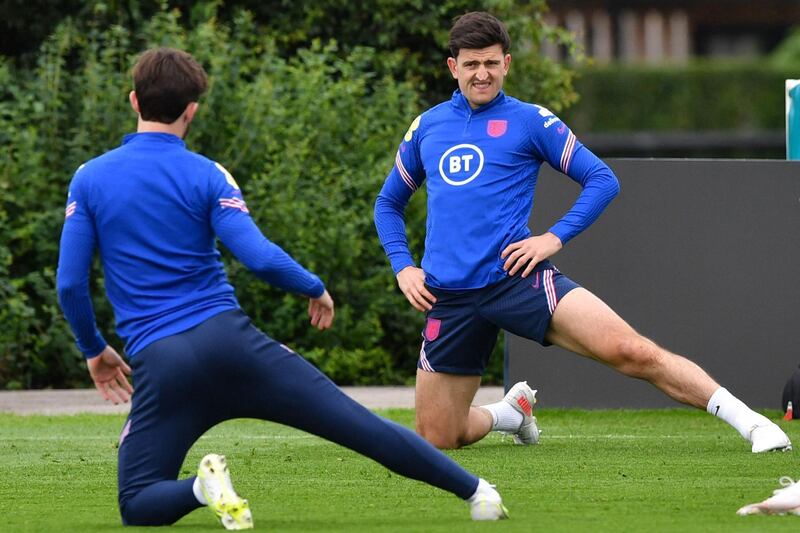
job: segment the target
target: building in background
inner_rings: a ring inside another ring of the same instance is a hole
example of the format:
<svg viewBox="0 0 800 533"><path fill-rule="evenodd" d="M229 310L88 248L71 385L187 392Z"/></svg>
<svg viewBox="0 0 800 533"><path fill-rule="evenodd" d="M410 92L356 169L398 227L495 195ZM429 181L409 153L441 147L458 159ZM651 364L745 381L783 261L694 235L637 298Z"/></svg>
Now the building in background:
<svg viewBox="0 0 800 533"><path fill-rule="evenodd" d="M593 68L583 71L578 77L577 87L582 100L566 114L583 133L582 138L603 156L633 156L782 158L785 151L783 80L761 68L771 63L768 57L800 24L800 0L550 0L546 20L550 25L568 29ZM654 105L664 106L677 101L681 93L690 95L684 105L673 108L674 122L650 112ZM558 61L570 61L566 49L549 43L543 52ZM633 116L626 128L609 116ZM625 86L614 87L608 80L624 79ZM799 77L790 68L784 71L787 78ZM736 98L730 98L736 87L740 88ZM760 91L747 92L745 84ZM685 83L676 86L675 79L682 79Z"/></svg>
<svg viewBox="0 0 800 533"><path fill-rule="evenodd" d="M727 58L757 57L768 53L785 38L792 27L800 23L800 2L795 0L557 0L549 2L550 12L547 17L547 23L566 28L573 33L587 55L599 64L613 62L654 64L669 63L682 64L694 57ZM550 45L546 53L561 60L564 51Z"/></svg>

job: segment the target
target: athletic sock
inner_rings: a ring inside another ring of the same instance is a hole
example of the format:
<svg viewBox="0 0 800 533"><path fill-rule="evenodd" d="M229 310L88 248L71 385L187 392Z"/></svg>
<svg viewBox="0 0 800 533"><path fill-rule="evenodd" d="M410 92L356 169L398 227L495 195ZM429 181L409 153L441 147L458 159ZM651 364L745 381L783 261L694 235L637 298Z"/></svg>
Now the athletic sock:
<svg viewBox="0 0 800 533"><path fill-rule="evenodd" d="M200 504L205 505L209 505L204 495L200 486L200 480L198 476L194 480L192 487L193 494Z"/></svg>
<svg viewBox="0 0 800 533"><path fill-rule="evenodd" d="M707 406L707 412L725 421L737 430L743 438L749 441L751 432L754 426L768 424L772 423L766 417L752 410L745 404L734 396L724 387L720 387L711 397Z"/></svg>
<svg viewBox="0 0 800 533"><path fill-rule="evenodd" d="M469 503L473 503L474 499L480 494L491 493L495 493L497 492L495 488L485 480L480 477L478 485L475 491L466 501Z"/></svg>
<svg viewBox="0 0 800 533"><path fill-rule="evenodd" d="M520 427L523 421L523 415L512 406L506 402L502 400L498 402L482 406L481 407L489 411L492 417L492 431L516 432Z"/></svg>

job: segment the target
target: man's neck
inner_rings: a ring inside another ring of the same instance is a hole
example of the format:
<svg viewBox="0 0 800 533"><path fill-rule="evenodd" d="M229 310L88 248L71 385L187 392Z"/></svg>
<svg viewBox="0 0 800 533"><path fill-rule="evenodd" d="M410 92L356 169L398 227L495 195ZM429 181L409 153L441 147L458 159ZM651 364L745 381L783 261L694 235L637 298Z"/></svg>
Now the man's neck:
<svg viewBox="0 0 800 533"><path fill-rule="evenodd" d="M167 124L153 121L146 121L140 118L139 118L137 126L137 133L166 133L175 135L180 138L184 137L186 130L186 125L179 119L171 124Z"/></svg>

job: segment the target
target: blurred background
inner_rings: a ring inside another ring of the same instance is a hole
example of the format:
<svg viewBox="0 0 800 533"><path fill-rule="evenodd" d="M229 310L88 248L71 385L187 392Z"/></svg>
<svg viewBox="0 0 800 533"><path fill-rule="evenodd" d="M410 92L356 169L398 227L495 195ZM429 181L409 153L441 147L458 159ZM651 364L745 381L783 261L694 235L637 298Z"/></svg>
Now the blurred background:
<svg viewBox="0 0 800 533"><path fill-rule="evenodd" d="M583 142L601 156L784 159L784 79L800 77L800 2L789 0L602 1L412 0L227 1L109 0L3 0L0 9L0 389L87 386L86 370L57 305L54 284L60 232L68 182L79 164L119 144L123 134L135 130L135 117L127 106L131 68L139 51L162 44L189 50L206 67L211 83L187 142L190 148L226 165L241 185L253 216L266 235L323 278L338 304L336 327L323 335L309 330L302 299L265 287L222 251L241 304L261 328L303 353L341 385L405 383L413 379L423 318L401 297L372 225L372 204L393 162L396 146L413 118L428 107L448 98L455 86L445 67L447 35L454 17L472 10L487 10L499 16L510 28L514 61L506 86L508 94L549 107L568 123ZM92 278L95 309L102 332L120 349L123 343L112 335L113 315L104 297L102 270L95 264ZM425 193L420 190L406 212L412 250L421 256L425 222ZM486 381L502 382L501 341Z"/></svg>
<svg viewBox="0 0 800 533"><path fill-rule="evenodd" d="M783 79L800 77L800 35L793 30L800 21L800 2L792 0L613 0L561 0L551 3L545 22L567 28L587 57L575 86L581 100L564 116L574 128L587 133L583 141L603 155L636 156L781 158L785 155ZM545 53L556 60L569 60L565 47L545 46Z"/></svg>

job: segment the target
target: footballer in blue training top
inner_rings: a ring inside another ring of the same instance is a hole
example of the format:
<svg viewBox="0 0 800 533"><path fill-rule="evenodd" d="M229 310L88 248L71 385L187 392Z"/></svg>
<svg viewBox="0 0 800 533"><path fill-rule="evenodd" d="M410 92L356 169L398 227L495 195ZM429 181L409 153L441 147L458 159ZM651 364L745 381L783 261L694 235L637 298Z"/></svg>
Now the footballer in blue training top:
<svg viewBox="0 0 800 533"><path fill-rule="evenodd" d="M280 248L266 239L254 224L237 183L223 166L186 149L183 139L167 133L143 132L126 135L121 146L82 165L72 180L62 238L62 248L84 261L61 262L60 278L65 286L73 275L86 275L82 263L90 260L95 246L101 250L107 295L115 311L117 333L126 341L125 352L131 357L156 340L188 329L223 311L239 308L233 289L229 283L215 243L217 236L254 273L275 286L315 298L321 297L325 289L318 277L305 270ZM66 300L80 311L65 313L74 328L80 348L89 357L101 352L106 343L96 328L90 312L88 291L81 291Z"/></svg>
<svg viewBox="0 0 800 533"><path fill-rule="evenodd" d="M448 67L458 86L449 101L437 105L414 119L399 145L392 168L375 203L374 217L377 231L401 290L413 307L427 313L417 368L416 399L416 430L439 448L456 448L477 441L493 430L512 433L518 444L537 444L540 433L533 410L537 393L524 382L516 383L502 400L482 407L471 406L500 328L547 345L552 343L603 362L627 375L647 380L677 401L705 409L734 426L756 452L790 448L789 439L777 425L747 407L690 360L670 352L640 335L598 298L561 273L548 259L593 223L619 192L618 180L608 166L581 144L568 126L543 106L523 102L504 93L502 87L511 63L510 39L503 23L488 13L474 12L458 17L450 32ZM543 234L532 236L528 227L539 169L545 162L582 186L574 205ZM418 269L407 244L403 212L412 194L424 184L428 194L425 251Z"/></svg>
<svg viewBox="0 0 800 533"><path fill-rule="evenodd" d="M546 108L522 102L501 92L490 102L473 110L461 90L456 90L449 102L437 105L414 120L397 151L394 168L380 195L376 212L377 227L395 273L414 263L407 246L400 216L411 194L426 183L429 204L425 252L422 263L428 285L445 289L476 289L496 282L507 276L500 253L507 246L530 236L528 225L539 168L545 162L568 175L583 187L580 201L549 230L564 243L589 226L618 192L618 182L608 167L580 143L566 125Z"/></svg>

